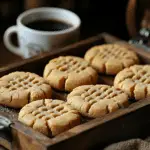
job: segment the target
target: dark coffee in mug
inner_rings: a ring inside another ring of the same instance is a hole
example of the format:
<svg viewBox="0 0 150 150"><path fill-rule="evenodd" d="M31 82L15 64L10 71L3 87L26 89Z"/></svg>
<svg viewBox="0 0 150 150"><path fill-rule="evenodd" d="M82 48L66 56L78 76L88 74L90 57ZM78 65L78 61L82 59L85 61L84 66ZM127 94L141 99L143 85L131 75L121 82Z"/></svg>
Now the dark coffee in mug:
<svg viewBox="0 0 150 150"><path fill-rule="evenodd" d="M65 30L71 27L72 27L72 25L66 22L60 20L48 19L46 20L36 20L32 22L30 22L27 24L26 25L27 27L35 30L46 31L58 31Z"/></svg>

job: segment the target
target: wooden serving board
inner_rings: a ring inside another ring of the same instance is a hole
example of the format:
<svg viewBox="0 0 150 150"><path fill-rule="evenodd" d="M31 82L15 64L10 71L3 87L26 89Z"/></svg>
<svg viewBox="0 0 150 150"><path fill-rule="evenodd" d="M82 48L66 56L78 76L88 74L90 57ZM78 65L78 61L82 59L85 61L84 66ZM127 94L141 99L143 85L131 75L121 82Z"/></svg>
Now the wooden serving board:
<svg viewBox="0 0 150 150"><path fill-rule="evenodd" d="M0 132L0 144L8 149L19 150L46 150L65 149L80 150L93 148L93 146L97 146L99 149L111 143L130 138L137 137L141 137L146 136L150 132L149 130L150 118L148 114L150 114L150 99L148 98L143 100L136 102L132 104L127 108L121 109L113 113L111 113L103 117L95 119L90 119L83 118L82 124L75 127L65 132L60 134L56 137L50 138L40 133L33 130L32 128L28 127L17 121L17 118L19 110L16 110L0 106L0 116L4 116L10 119L12 123L6 135L6 132ZM150 63L150 54L134 47L123 41L120 41L119 39L105 33L91 38L58 50L38 56L34 58L25 60L8 66L0 69L0 76L2 76L13 71L28 71L36 73L42 76L44 68L48 61L53 58L62 55L73 55L83 57L86 51L92 46L107 43L115 43L122 44L127 47L136 52L139 56L141 60L141 63ZM105 84L112 85L114 77L112 76L106 76L99 74L99 83ZM53 98L57 98L59 99L66 100L67 93L59 92L53 90Z"/></svg>

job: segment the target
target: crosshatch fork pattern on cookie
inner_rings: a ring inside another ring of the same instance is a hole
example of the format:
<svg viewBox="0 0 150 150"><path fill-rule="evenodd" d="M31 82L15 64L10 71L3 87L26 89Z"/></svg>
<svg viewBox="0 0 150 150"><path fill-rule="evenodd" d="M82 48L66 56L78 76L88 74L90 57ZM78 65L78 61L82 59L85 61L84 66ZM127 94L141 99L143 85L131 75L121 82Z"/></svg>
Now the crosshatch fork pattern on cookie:
<svg viewBox="0 0 150 150"><path fill-rule="evenodd" d="M56 63L56 65L55 69L58 69L59 70L67 73L74 72L78 73L86 69L86 67L90 66L87 64L89 63L82 63L81 60L75 57L74 58L67 56L69 57L60 57L57 59L56 59L53 61L51 62L54 63L52 62Z"/></svg>
<svg viewBox="0 0 150 150"><path fill-rule="evenodd" d="M118 88L123 90L124 91L129 94L129 96L136 99L137 100L144 99L142 98L149 97L150 95L150 65L135 65L128 68L127 68L121 71L115 78L114 82L114 86Z"/></svg>
<svg viewBox="0 0 150 150"><path fill-rule="evenodd" d="M8 85L4 86L9 89L11 90L9 91L20 89L28 89L36 85L39 86L43 83L42 82L34 77L33 77L28 74L24 77L19 76L15 78L12 78L9 82L8 80Z"/></svg>
<svg viewBox="0 0 150 150"><path fill-rule="evenodd" d="M52 92L51 87L45 79L33 73L27 72L21 72L17 71L19 72L13 72L0 78L0 104L15 108L20 108L24 106L26 104L32 101L45 98L51 98L51 94Z"/></svg>
<svg viewBox="0 0 150 150"><path fill-rule="evenodd" d="M95 69L92 68L89 63L82 58L74 56L60 56L49 61L49 62L45 67L43 75L45 79L49 82L52 87L58 90L65 91L71 91L76 87L82 85L96 84L98 77L98 75Z"/></svg>
<svg viewBox="0 0 150 150"><path fill-rule="evenodd" d="M19 121L46 135L50 136L54 136L77 125L80 124L80 116L78 111L72 108L69 104L65 102L60 100L44 99L42 100L40 100L32 102L28 104L22 108L19 114Z"/></svg>
<svg viewBox="0 0 150 150"><path fill-rule="evenodd" d="M87 51L84 57L97 71L101 73L105 73L111 75L115 75L120 71L125 68L139 63L139 60L135 52L129 50L129 49L118 44L106 44L102 45L98 45L91 48Z"/></svg>
<svg viewBox="0 0 150 150"><path fill-rule="evenodd" d="M82 114L85 116L92 117L99 117L111 112L112 112L120 108L126 107L128 104L128 95L126 94L122 91L111 86L105 85L84 85L86 86L81 86L76 88L68 95L67 100L69 104L70 104Z"/></svg>

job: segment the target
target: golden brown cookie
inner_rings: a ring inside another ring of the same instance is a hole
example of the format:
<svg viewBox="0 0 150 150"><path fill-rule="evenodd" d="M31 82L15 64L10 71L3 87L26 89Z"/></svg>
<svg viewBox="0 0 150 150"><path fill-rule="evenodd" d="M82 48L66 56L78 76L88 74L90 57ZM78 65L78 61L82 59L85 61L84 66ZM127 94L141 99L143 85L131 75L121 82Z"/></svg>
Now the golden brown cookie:
<svg viewBox="0 0 150 150"><path fill-rule="evenodd" d="M52 94L51 87L47 81L41 77L33 73L25 72L14 72L0 78L0 104L15 108L20 108L27 104L28 103L35 100L47 98L51 98L51 92Z"/></svg>
<svg viewBox="0 0 150 150"><path fill-rule="evenodd" d="M112 86L104 85L100 85L96 84L98 85L88 85L80 86L76 88L69 94L67 98L67 102L74 108L79 111L82 115L94 118L103 116L104 115L117 110L120 108L127 106L128 106L128 95L126 94L122 91L117 89Z"/></svg>
<svg viewBox="0 0 150 150"><path fill-rule="evenodd" d="M60 133L65 131L75 126L80 124L80 116L78 112L74 109L67 103L63 101L59 100L46 99L44 100L40 100L32 102L24 106L21 110L19 114L18 120L28 126L32 127L33 129L38 131L48 136L55 136Z"/></svg>
<svg viewBox="0 0 150 150"><path fill-rule="evenodd" d="M149 97L150 95L150 65L135 65L128 68L126 68L117 74L114 81L114 86L120 89L121 89L127 93L128 93L129 96L136 99L137 100L144 99L142 98Z"/></svg>
<svg viewBox="0 0 150 150"><path fill-rule="evenodd" d="M50 61L46 66L44 72L44 78L47 79L47 80L53 88L64 91L71 91L76 87L82 85L92 84L96 84L98 76L97 72L91 67L90 67L88 62L87 62L83 59L79 57L71 56L60 56L60 57L50 60Z"/></svg>
<svg viewBox="0 0 150 150"><path fill-rule="evenodd" d="M116 74L124 68L131 66L138 63L139 61L137 56L135 52L131 51L124 47L120 45L114 44L103 44L105 45L95 46L93 47L87 51L84 58L93 66L91 67L95 68L98 72L103 73L105 73L110 75L114 75Z"/></svg>

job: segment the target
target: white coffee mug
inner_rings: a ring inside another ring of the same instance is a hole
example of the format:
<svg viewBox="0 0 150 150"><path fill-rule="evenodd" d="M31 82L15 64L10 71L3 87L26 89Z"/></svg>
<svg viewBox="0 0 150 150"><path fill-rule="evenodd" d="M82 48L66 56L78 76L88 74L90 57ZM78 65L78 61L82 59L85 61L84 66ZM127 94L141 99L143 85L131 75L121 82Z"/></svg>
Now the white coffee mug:
<svg viewBox="0 0 150 150"><path fill-rule="evenodd" d="M49 51L57 49L55 48L60 48L77 41L79 39L80 29L81 20L80 19L76 14L68 10L63 9L61 8L47 7L43 7L41 8L37 8L25 11L17 18L17 25L12 27L8 28L4 34L4 43L7 49L14 53L23 57L24 58L29 58L33 56L37 55L42 52L46 52ZM44 20L47 19L56 19L72 25L68 28L64 30L56 31L42 31L29 28L25 25L27 24L34 21L39 20ZM11 40L11 36L13 33L17 33L19 47L17 47L13 44Z"/></svg>

